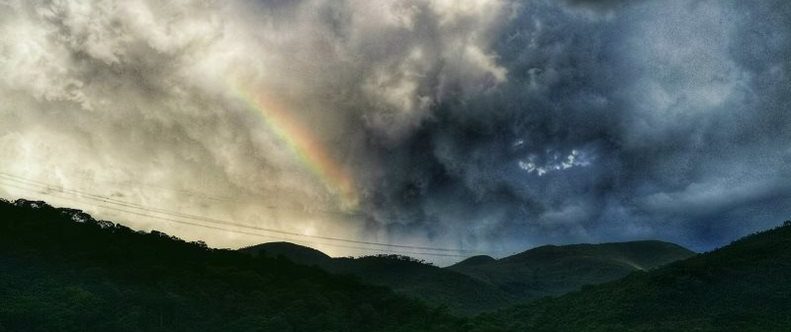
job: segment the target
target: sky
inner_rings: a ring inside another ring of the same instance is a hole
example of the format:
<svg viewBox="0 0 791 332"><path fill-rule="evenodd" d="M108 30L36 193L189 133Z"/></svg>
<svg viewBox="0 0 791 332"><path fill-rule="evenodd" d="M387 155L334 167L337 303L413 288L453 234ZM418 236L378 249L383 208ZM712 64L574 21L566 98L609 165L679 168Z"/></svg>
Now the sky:
<svg viewBox="0 0 791 332"><path fill-rule="evenodd" d="M29 198L75 208L142 230L159 230L189 240L202 240L212 246L234 248L281 239L311 246L336 256L401 252L443 265L477 253L500 257L540 245L656 239L675 242L697 251L711 250L744 235L778 225L791 214L791 1L521 1L495 0L333 1L311 0L149 1L145 0L41 1L3 0L0 6L0 195L6 199Z"/></svg>

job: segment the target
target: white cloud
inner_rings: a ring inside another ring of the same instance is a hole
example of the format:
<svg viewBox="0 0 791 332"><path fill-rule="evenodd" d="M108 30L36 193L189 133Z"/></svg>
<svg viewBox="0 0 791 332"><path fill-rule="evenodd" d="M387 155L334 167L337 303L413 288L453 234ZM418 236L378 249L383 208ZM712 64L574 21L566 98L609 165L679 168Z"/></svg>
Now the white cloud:
<svg viewBox="0 0 791 332"><path fill-rule="evenodd" d="M548 173L566 170L575 167L586 167L591 165L592 157L587 153L573 148L569 154L564 157L557 151L548 151L544 158L546 161L542 164L538 155L533 154L529 155L526 159L517 161L519 167L531 174L534 173L539 176L542 176Z"/></svg>
<svg viewBox="0 0 791 332"><path fill-rule="evenodd" d="M173 2L96 0L92 1L8 1L0 5L0 153L8 157L0 170L67 188L109 196L120 195L129 202L301 231L306 230L354 238L359 228L349 216L308 212L338 209L331 189L309 171L257 114L239 99L232 83L242 75L260 90L275 98L327 148L326 153L351 169L366 158L357 151L364 130L397 142L431 115L432 107L448 88L461 88L461 93L476 94L505 81L507 73L489 47L489 38L507 15L506 2L490 1L466 4L438 1L379 2L310 0L284 3L184 0ZM116 216L136 227L163 229L188 238L203 238L209 231L120 215ZM216 245L238 245L260 240L231 234L225 238L213 236ZM61 200L64 205L81 206L112 218L113 211ZM5 185L6 195L36 195ZM230 198L209 202L189 192Z"/></svg>

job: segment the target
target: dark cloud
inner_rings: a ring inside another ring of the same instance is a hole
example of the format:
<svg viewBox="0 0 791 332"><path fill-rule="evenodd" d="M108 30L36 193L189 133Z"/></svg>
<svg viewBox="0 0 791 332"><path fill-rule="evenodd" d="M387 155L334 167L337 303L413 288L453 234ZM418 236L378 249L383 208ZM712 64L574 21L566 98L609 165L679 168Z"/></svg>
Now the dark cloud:
<svg viewBox="0 0 791 332"><path fill-rule="evenodd" d="M612 9L623 6L629 4L633 4L642 1L640 0L565 0L565 2L573 6L577 6L598 9Z"/></svg>
<svg viewBox="0 0 791 332"><path fill-rule="evenodd" d="M708 1L582 1L476 2L410 1L387 3L303 1L211 2L185 1L183 6L165 6L142 0L119 3L98 0L87 4L10 2L1 5L0 24L5 39L0 40L0 118L0 151L15 158L4 169L71 188L124 194L124 199L306 233L317 232L343 237L474 249L498 254L539 244L659 238L705 250L788 217L791 197L791 75L791 5L781 1L727 3ZM267 123L239 97L233 82L241 77L284 106L284 110L311 130L332 158L350 171L359 195L359 206L352 211L337 203L337 190L309 171ZM261 240L176 228L168 231L187 237L214 238L219 243L230 246ZM225 197L209 204L188 192ZM155 221L132 221L143 227L163 227ZM103 186L109 181L126 184L124 190Z"/></svg>
<svg viewBox="0 0 791 332"><path fill-rule="evenodd" d="M495 44L499 64L508 69L508 82L487 93L443 100L432 115L388 162L387 186L378 187L371 209L391 211L380 219L393 222L392 214L439 224L447 231L469 235L458 240L468 245L498 243L507 248L540 243L662 238L677 241L700 250L720 245L736 236L772 225L789 213L789 136L788 97L779 92L788 89L788 5L776 3L749 9L711 2L644 4L623 8L610 20L585 19L549 3L536 2L522 6L515 19L502 29ZM608 1L595 6L613 6L621 2Z"/></svg>

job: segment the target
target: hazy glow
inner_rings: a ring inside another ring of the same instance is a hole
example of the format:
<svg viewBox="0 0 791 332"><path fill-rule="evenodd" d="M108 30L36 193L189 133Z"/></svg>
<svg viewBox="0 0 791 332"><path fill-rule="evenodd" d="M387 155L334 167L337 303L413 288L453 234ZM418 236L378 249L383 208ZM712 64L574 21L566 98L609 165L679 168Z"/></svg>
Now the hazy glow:
<svg viewBox="0 0 791 332"><path fill-rule="evenodd" d="M287 110L273 98L247 84L235 83L233 88L245 102L263 118L268 128L290 148L304 165L341 196L341 205L344 209L352 210L358 206L358 194L353 180L343 165L339 164L336 159L331 156L331 152L302 124Z"/></svg>

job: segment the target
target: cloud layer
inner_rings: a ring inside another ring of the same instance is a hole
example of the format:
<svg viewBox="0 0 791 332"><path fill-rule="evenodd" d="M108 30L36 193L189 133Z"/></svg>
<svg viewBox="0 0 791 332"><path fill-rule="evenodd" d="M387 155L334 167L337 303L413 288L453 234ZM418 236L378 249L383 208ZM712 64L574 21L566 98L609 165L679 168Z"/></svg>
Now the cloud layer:
<svg viewBox="0 0 791 332"><path fill-rule="evenodd" d="M622 2L401 1L374 4L367 1L171 1L84 1L0 2L0 150L6 158L0 172L129 202L306 234L329 234L338 237L505 253L539 244L655 238L676 241L696 249L709 249L751 231L767 227L788 216L791 196L790 42L791 6L781 1L737 5L712 1ZM337 190L308 169L260 113L239 99L239 81L273 100L316 137L322 149L353 176L360 202L354 207L339 205ZM155 228L222 246L238 246L262 240L252 236L179 225L99 207L77 196L50 197L144 228ZM40 196L8 181L0 185L6 196ZM351 248L321 247L335 254L359 254Z"/></svg>

